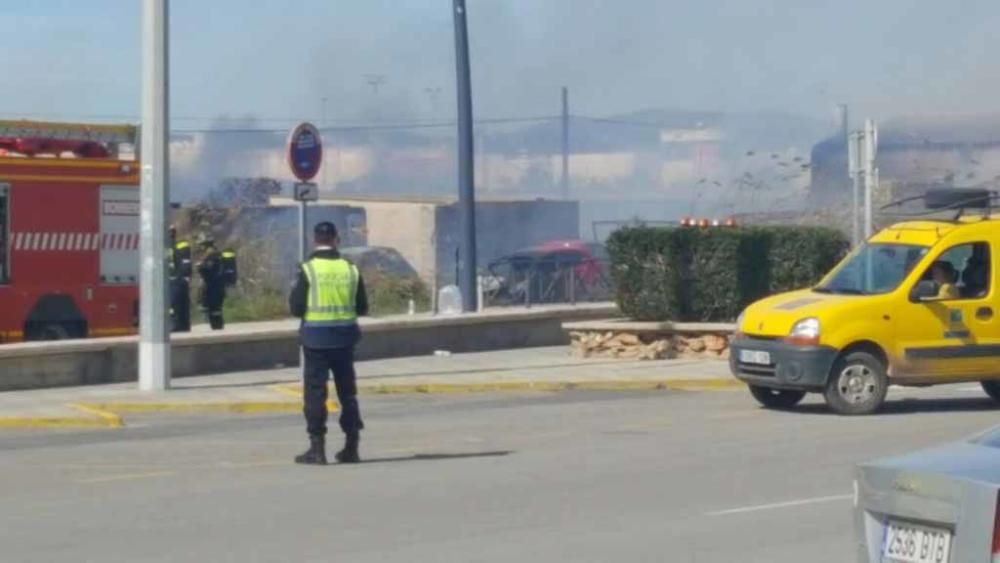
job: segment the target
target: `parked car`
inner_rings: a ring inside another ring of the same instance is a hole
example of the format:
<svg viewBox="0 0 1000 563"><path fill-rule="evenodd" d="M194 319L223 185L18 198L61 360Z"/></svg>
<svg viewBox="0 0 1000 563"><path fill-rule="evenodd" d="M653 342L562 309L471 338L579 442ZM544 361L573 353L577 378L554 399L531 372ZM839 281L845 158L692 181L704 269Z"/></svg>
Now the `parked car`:
<svg viewBox="0 0 1000 563"><path fill-rule="evenodd" d="M491 304L550 303L577 301L593 301L608 298L610 294L610 285L608 281L608 254L602 245L578 240L558 240L519 250L492 262L487 268L488 272L483 281L486 301Z"/></svg>
<svg viewBox="0 0 1000 563"><path fill-rule="evenodd" d="M980 381L987 395L1000 402L1000 296L996 274L1000 269L1000 221L990 215L996 196L985 190L932 190L924 197L928 211L948 211L949 218L904 221L888 227L857 248L813 288L769 297L750 305L737 320L738 328L731 347L731 369L735 376L748 384L751 394L767 408L792 408L809 392L823 393L830 408L841 414L870 414L881 408L890 384L918 386Z"/></svg>
<svg viewBox="0 0 1000 563"><path fill-rule="evenodd" d="M885 562L920 563L963 563L1000 561L1000 432L1000 426L975 438L896 457L860 464L856 473L855 529L858 541L858 561L866 563Z"/></svg>

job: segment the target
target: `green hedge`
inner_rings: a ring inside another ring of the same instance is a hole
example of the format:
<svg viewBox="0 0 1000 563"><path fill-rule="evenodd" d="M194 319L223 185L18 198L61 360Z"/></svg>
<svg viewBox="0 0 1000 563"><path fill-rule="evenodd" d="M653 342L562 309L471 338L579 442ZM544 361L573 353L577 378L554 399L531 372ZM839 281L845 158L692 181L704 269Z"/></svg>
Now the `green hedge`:
<svg viewBox="0 0 1000 563"><path fill-rule="evenodd" d="M719 228L664 228L634 227L614 232L608 241L618 305L624 314L638 320L732 321L746 305L769 294L806 287L817 282L848 251L849 243L841 233L832 229L805 227Z"/></svg>

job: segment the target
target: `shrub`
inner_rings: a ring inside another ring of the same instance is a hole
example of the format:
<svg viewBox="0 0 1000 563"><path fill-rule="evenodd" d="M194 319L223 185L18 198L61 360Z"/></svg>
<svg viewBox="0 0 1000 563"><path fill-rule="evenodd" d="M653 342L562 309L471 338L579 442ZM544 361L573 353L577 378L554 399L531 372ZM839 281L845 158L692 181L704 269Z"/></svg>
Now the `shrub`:
<svg viewBox="0 0 1000 563"><path fill-rule="evenodd" d="M848 251L849 243L842 234L832 229L808 227L720 228L704 229L635 227L622 229L612 234L607 244L612 258L612 275L619 307L626 316L639 320L720 321L733 320L746 305L769 294L805 287L817 282Z"/></svg>

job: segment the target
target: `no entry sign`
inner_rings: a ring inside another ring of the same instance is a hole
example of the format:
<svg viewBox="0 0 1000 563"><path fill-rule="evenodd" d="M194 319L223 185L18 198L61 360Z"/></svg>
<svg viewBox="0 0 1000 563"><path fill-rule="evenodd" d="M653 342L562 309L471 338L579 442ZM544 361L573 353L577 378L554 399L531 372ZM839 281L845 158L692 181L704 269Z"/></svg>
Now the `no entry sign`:
<svg viewBox="0 0 1000 563"><path fill-rule="evenodd" d="M300 181L307 182L315 177L318 173L322 164L322 142L319 130L310 123L300 123L292 132L289 138L287 152L288 162L292 172Z"/></svg>

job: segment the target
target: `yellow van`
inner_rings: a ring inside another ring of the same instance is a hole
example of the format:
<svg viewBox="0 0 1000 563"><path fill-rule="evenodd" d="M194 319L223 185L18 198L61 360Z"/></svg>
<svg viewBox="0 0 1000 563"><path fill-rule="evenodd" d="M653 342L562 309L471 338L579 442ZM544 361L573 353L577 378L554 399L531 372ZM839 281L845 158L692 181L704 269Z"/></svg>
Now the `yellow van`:
<svg viewBox="0 0 1000 563"><path fill-rule="evenodd" d="M731 345L730 367L735 376L749 385L750 393L767 408L792 408L809 392L823 393L827 404L837 413L850 415L874 413L883 405L889 384L915 386L978 381L991 398L1000 402L1000 324L997 285L997 256L1000 252L1000 220L989 217L1000 196L984 189L931 190L921 197L927 210L918 214L921 218L898 223L876 234L842 260L819 284L810 289L776 295L753 303L740 315ZM946 211L948 218L929 218Z"/></svg>

